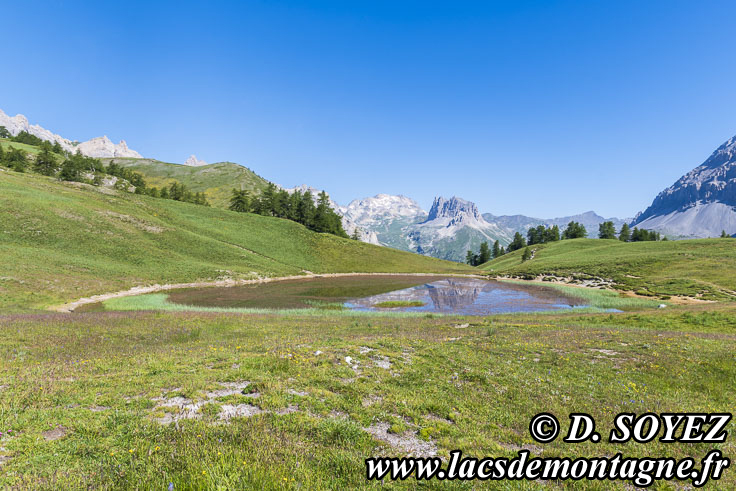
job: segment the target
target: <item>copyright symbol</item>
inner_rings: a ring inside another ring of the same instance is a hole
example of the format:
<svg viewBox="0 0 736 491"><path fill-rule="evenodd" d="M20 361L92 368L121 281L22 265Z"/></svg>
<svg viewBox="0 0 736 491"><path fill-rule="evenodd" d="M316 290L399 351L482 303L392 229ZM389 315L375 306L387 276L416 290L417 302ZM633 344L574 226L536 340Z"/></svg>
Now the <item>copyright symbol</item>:
<svg viewBox="0 0 736 491"><path fill-rule="evenodd" d="M559 435L560 429L559 422L555 416L549 413L540 413L533 417L529 425L529 430L533 439L541 443L548 443L554 440Z"/></svg>

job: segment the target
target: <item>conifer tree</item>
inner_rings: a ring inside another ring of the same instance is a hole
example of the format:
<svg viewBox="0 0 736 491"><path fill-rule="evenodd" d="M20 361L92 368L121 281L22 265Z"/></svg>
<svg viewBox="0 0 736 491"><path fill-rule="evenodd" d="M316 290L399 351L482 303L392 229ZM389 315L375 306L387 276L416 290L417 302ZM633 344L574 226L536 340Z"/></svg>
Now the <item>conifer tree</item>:
<svg viewBox="0 0 736 491"><path fill-rule="evenodd" d="M487 262L491 259L491 252L488 243L484 241L481 243L478 258L478 264L483 264Z"/></svg>
<svg viewBox="0 0 736 491"><path fill-rule="evenodd" d="M527 260L531 259L531 252L529 247L527 246L524 250L522 254L522 262L526 262Z"/></svg>
<svg viewBox="0 0 736 491"><path fill-rule="evenodd" d="M498 240L497 239L494 243L492 251L492 255L494 259L500 257L501 253L501 248L500 244Z"/></svg>
<svg viewBox="0 0 736 491"><path fill-rule="evenodd" d="M599 239L616 239L616 234L614 225L612 221L607 221L599 224Z"/></svg>
<svg viewBox="0 0 736 491"><path fill-rule="evenodd" d="M627 242L631 240L631 232L628 224L624 223L622 226L618 237L620 241Z"/></svg>

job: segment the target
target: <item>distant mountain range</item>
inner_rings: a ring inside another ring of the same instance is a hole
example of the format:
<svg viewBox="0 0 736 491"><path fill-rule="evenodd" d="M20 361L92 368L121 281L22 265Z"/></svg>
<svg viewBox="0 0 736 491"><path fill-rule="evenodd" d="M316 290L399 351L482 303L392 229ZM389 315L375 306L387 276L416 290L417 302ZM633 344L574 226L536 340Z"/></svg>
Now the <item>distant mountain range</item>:
<svg viewBox="0 0 736 491"><path fill-rule="evenodd" d="M728 235L736 235L736 135L724 143L702 164L691 171L660 193L646 210L636 216L631 224L641 228L657 230L667 235L682 238L718 237L724 229Z"/></svg>
<svg viewBox="0 0 736 491"><path fill-rule="evenodd" d="M578 222L585 226L589 238L598 238L598 226L605 221L612 221L617 231L620 230L621 226L630 220L613 217L609 218L604 218L593 211L589 211L581 214L548 219L535 218L522 215L514 215L496 216L489 213L482 215L486 220L514 231L518 231L525 234L528 229L542 225L550 227L556 225L562 230L572 221Z"/></svg>
<svg viewBox="0 0 736 491"><path fill-rule="evenodd" d="M736 234L736 136L718 148L708 160L659 194L650 207L632 220L603 217L591 211L576 215L554 218L538 218L521 215L505 215L481 214L474 203L455 196L448 199L441 196L436 197L428 213L416 201L405 196L381 194L353 201L344 207L332 201L332 205L343 217L343 226L350 235L357 228L362 241L440 258L463 261L467 250L477 250L481 242L498 240L505 247L517 232L524 234L532 227L558 225L562 231L571 220L581 223L586 227L589 237L597 237L599 223L611 220L618 231L625 222L641 228L657 230L672 237L717 237L723 229L729 234ZM66 150L73 152L79 151L87 156L112 160L142 173L155 185L162 185L174 180L182 182L194 191L204 191L214 206L227 207L231 187L246 189L258 193L268 182L248 169L232 163L208 164L192 155L182 165L165 163L150 159L143 159L139 153L128 148L125 141L115 144L103 136L84 142L73 142L37 125L31 125L23 115L10 117L0 110L0 126L5 126L13 136L24 130L49 142L58 142ZM305 184L293 189L310 190L316 196L319 191Z"/></svg>
<svg viewBox="0 0 736 491"><path fill-rule="evenodd" d="M38 125L31 125L26 117L19 114L11 118L0 109L0 126L4 126L13 136L17 136L20 132L25 131L43 140L53 143L58 142L64 150L73 153L80 152L84 155L96 158L109 157L121 157L142 158L142 156L137 152L128 148L126 142L122 139L118 144L114 144L107 136L97 137L84 142L74 142L60 136Z"/></svg>

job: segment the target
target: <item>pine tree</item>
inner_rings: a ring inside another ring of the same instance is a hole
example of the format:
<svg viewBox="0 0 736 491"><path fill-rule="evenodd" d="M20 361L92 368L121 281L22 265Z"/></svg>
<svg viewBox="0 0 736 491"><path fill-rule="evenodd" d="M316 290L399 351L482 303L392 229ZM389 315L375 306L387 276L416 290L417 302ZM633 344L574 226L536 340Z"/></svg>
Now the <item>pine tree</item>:
<svg viewBox="0 0 736 491"><path fill-rule="evenodd" d="M599 239L616 239L616 233L614 225L612 221L607 221L599 224Z"/></svg>
<svg viewBox="0 0 736 491"><path fill-rule="evenodd" d="M627 242L631 240L631 232L628 224L624 223L622 226L618 237L620 241Z"/></svg>
<svg viewBox="0 0 736 491"><path fill-rule="evenodd" d="M0 138L4 138L6 139L11 137L11 135L10 133L5 126L0 126Z"/></svg>
<svg viewBox="0 0 736 491"><path fill-rule="evenodd" d="M478 258L478 263L483 264L487 262L491 259L491 252L488 243L484 241L480 246Z"/></svg>
<svg viewBox="0 0 736 491"><path fill-rule="evenodd" d="M526 262L527 260L531 259L531 252L529 247L527 246L524 250L522 256L522 262Z"/></svg>
<svg viewBox="0 0 736 491"><path fill-rule="evenodd" d="M562 239L570 239L583 238L587 237L587 231L583 225L575 221L571 221L565 230L562 235Z"/></svg>
<svg viewBox="0 0 736 491"><path fill-rule="evenodd" d="M34 170L39 173L48 176L53 176L57 170L57 163L55 157L51 152L50 145L46 145L36 158L34 165Z"/></svg>
<svg viewBox="0 0 736 491"><path fill-rule="evenodd" d="M243 213L251 211L251 204L249 195L247 191L243 190L239 190L233 189L229 205L230 210Z"/></svg>
<svg viewBox="0 0 736 491"><path fill-rule="evenodd" d="M556 224L551 227L546 229L544 235L544 242L552 242L560 240L560 233L559 228Z"/></svg>
<svg viewBox="0 0 736 491"><path fill-rule="evenodd" d="M497 239L494 243L492 251L492 255L494 259L500 257L501 253L501 248L500 244L498 240Z"/></svg>
<svg viewBox="0 0 736 491"><path fill-rule="evenodd" d="M730 238L730 236L725 232L727 231L723 230L720 236L720 238Z"/></svg>
<svg viewBox="0 0 736 491"><path fill-rule="evenodd" d="M361 240L360 239L360 229L357 227L356 227L353 232L351 236L351 239L357 241Z"/></svg>
<svg viewBox="0 0 736 491"><path fill-rule="evenodd" d="M522 235L518 232L516 232L513 241L509 244L507 248L507 252L511 252L522 248L526 246L526 241Z"/></svg>

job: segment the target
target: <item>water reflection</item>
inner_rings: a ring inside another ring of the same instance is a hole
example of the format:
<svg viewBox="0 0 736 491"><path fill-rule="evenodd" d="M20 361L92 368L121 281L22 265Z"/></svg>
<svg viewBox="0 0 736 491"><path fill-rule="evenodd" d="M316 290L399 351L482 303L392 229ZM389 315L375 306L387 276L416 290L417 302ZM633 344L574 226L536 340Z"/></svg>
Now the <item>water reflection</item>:
<svg viewBox="0 0 736 491"><path fill-rule="evenodd" d="M398 308L390 310L421 312L452 313L466 315L483 315L497 313L566 309L582 305L581 301L566 297L553 289L529 285L521 285L469 278L448 278L413 287L353 300L345 303L346 307L356 310L368 311L373 310L389 310L375 307L376 304L395 301L422 302L423 306Z"/></svg>

